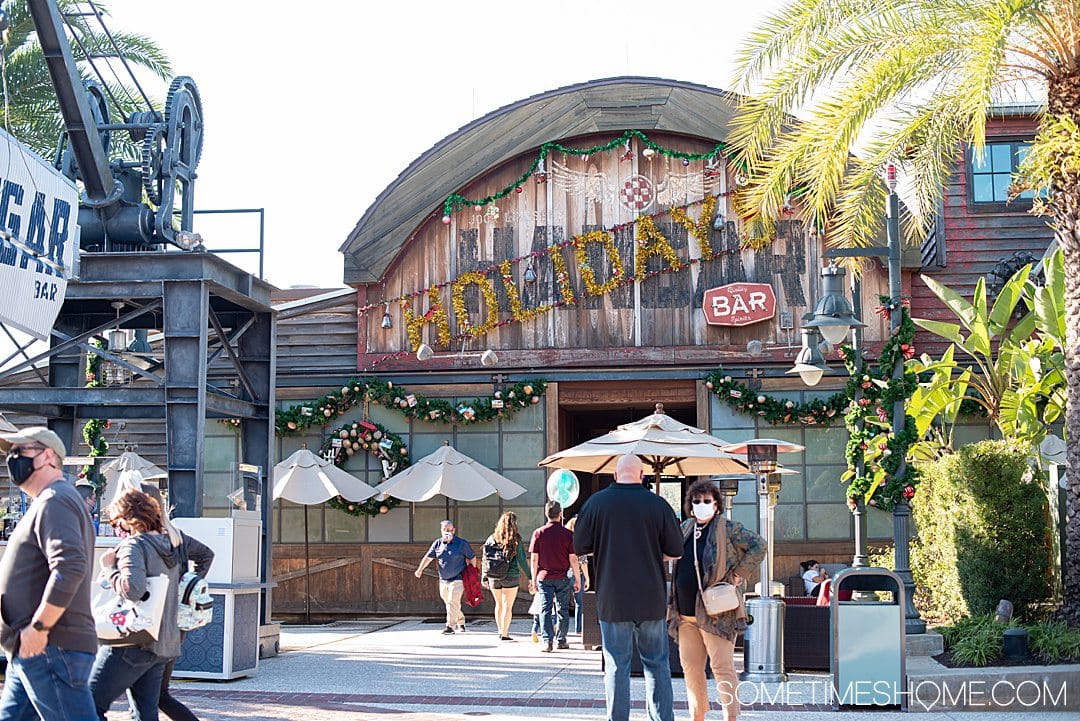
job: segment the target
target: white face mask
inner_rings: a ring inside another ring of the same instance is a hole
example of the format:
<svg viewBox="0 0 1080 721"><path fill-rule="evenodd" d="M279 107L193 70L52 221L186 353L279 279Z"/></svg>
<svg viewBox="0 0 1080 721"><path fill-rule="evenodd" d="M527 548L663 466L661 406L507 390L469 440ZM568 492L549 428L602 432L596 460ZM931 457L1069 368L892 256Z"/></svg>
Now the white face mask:
<svg viewBox="0 0 1080 721"><path fill-rule="evenodd" d="M692 504L693 513L697 520L704 523L712 519L716 512L716 504L712 501L707 501L703 502L696 502Z"/></svg>
<svg viewBox="0 0 1080 721"><path fill-rule="evenodd" d="M453 540L454 535L454 531L442 531L442 537L444 542L448 543Z"/></svg>

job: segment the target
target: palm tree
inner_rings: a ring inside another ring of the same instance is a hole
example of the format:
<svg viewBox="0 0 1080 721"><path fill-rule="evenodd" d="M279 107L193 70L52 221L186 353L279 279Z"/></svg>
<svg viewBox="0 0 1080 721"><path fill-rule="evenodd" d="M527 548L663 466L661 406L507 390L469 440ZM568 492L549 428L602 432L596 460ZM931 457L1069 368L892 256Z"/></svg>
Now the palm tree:
<svg viewBox="0 0 1080 721"><path fill-rule="evenodd" d="M751 97L735 116L731 137L751 180L739 202L752 234L766 241L790 193L799 195L806 220L825 230L825 243L835 247L868 246L884 218L886 188L879 174L888 163L895 162L910 185L911 218L904 226L905 237L916 239L929 229L936 206L966 142L981 149L988 114L996 103L1045 95L1046 111L1029 159L1023 163L1017 189L1039 188L1046 196L1035 208L1048 216L1064 254L1065 286L1068 465L1069 469L1067 539L1063 617L1080 624L1080 430L1080 31L1080 3L1075 0L792 0L750 36L738 55L738 90Z"/></svg>
<svg viewBox="0 0 1080 721"><path fill-rule="evenodd" d="M64 126L55 95L26 1L13 0L2 5L9 21L8 40L4 50L7 102L0 109L0 118L9 132L43 156L51 157ZM70 0L58 0L58 7L67 20L69 34L79 41L71 43L73 54L82 77L97 79L91 66L91 60L106 77L105 89L117 101L110 106L111 122L121 122L133 111L149 111L130 81L123 82L111 73L105 61L110 61L120 74L124 72L117 60L122 57L132 66L142 68L164 80L172 74L168 56L149 38L142 35L110 31L111 41L96 18L84 14L95 8L107 17L107 11L100 0L92 4ZM113 146L127 157L136 157L136 147L124 133L112 133Z"/></svg>

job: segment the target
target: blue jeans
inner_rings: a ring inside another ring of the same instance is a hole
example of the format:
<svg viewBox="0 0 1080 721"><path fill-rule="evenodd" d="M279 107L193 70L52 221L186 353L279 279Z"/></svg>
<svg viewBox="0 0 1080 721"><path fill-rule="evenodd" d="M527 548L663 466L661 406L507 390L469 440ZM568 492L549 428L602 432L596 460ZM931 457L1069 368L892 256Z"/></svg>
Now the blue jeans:
<svg viewBox="0 0 1080 721"><path fill-rule="evenodd" d="M148 650L137 646L101 646L92 670L90 683L95 707L100 721L106 721L105 715L114 701L126 691L134 718L144 721L159 721L158 706L162 679L165 668L170 659L160 657Z"/></svg>
<svg viewBox="0 0 1080 721"><path fill-rule="evenodd" d="M569 606L573 591L572 581L567 578L547 578L539 582L539 589L543 601L543 605L540 617L542 636L544 642L549 645L553 643L553 638L562 643L566 642L569 626ZM552 614L553 606L557 616L557 629Z"/></svg>
<svg viewBox="0 0 1080 721"><path fill-rule="evenodd" d="M630 710L630 671L631 659L635 638L643 667L646 685L646 703L648 718L652 721L674 721L667 624L663 619L635 622L611 622L600 620L605 668L605 691L608 721L628 721Z"/></svg>
<svg viewBox="0 0 1080 721"><path fill-rule="evenodd" d="M584 591L584 586L582 586L580 590L574 593L575 611L575 631L577 634L581 634L583 630L583 619L582 602Z"/></svg>
<svg viewBox="0 0 1080 721"><path fill-rule="evenodd" d="M28 658L13 657L9 660L0 703L0 721L27 721L41 719L68 721L93 721L97 719L88 681L94 658L93 654L65 649L49 644L42 654Z"/></svg>

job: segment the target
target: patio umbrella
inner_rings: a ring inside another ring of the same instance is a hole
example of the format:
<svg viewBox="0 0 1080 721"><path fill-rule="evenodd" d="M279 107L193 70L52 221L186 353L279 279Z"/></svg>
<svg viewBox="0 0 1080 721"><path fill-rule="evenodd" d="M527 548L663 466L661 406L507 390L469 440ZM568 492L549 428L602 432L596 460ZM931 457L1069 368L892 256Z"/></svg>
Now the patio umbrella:
<svg viewBox="0 0 1080 721"><path fill-rule="evenodd" d="M18 429L13 425L0 413L0 432L5 432L10 433L17 432Z"/></svg>
<svg viewBox="0 0 1080 721"><path fill-rule="evenodd" d="M308 505L324 502L332 497L341 496L351 501L362 502L377 494L375 489L338 467L333 463L315 454L305 446L274 466L273 500L281 498L304 505L305 585L305 621L310 624L310 560L308 530Z"/></svg>
<svg viewBox="0 0 1080 721"><path fill-rule="evenodd" d="M657 403L655 413L635 422L621 425L615 430L599 437L547 457L538 465L594 473L614 474L619 457L629 454L637 455L657 478L661 475L693 476L747 473L747 466L741 457L721 450L728 443L700 429L680 422L663 413L663 403Z"/></svg>
<svg viewBox="0 0 1080 721"><path fill-rule="evenodd" d="M129 471L139 471L140 478L134 479L135 485L130 487L138 488L138 484L145 480L160 478L167 478L168 473L148 460L133 452L128 451L102 465L100 473L106 483L107 497L102 499L101 504L102 508L108 506L116 497L119 493L123 474Z"/></svg>
<svg viewBox="0 0 1080 721"><path fill-rule="evenodd" d="M440 494L445 497L448 511L450 499L461 501L476 501L494 494L507 499L514 498L526 492L525 488L454 449L447 441L443 446L434 452L418 460L407 468L388 479L375 488L376 492L413 502L426 501Z"/></svg>

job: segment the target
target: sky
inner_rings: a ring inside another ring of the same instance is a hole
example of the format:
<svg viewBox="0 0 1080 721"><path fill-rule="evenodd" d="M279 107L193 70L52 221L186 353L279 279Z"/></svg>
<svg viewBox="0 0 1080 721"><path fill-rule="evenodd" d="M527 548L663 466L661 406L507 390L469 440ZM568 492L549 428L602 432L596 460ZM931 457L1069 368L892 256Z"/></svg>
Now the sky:
<svg viewBox="0 0 1080 721"><path fill-rule="evenodd" d="M420 154L463 125L503 105L557 87L611 76L636 75L670 78L733 90L733 59L744 37L769 13L781 8L781 0L658 3L635 0L557 0L532 4L497 2L450 3L421 0L386 2L326 1L281 4L243 0L102 0L109 12L108 28L150 35L170 56L175 74L192 76L200 92L206 125L204 148L194 193L197 209L265 208L265 278L281 289L296 285L342 287L343 261L338 249L376 196ZM208 248L258 247L258 218L253 214L197 217L196 226ZM229 255L228 259L255 273L254 255ZM145 90L163 99L167 84L154 81Z"/></svg>

